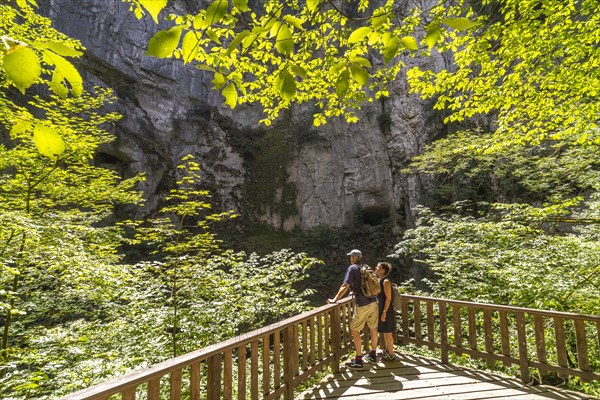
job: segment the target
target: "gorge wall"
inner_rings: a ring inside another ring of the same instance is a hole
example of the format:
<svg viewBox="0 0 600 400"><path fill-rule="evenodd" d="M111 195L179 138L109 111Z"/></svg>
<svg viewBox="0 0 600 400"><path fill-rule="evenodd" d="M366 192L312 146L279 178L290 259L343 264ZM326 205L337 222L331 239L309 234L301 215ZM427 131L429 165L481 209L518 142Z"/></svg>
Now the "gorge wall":
<svg viewBox="0 0 600 400"><path fill-rule="evenodd" d="M389 99L365 105L359 123L349 125L340 118L318 128L312 126L308 107L294 107L270 127L259 126L260 110L252 106L225 108L220 94L211 89L211 74L176 60L157 59L144 56L148 39L159 29L149 17L138 21L122 0L54 0L42 3L42 12L52 18L57 29L81 41L87 49L79 67L87 82L113 88L117 97L112 107L124 116L114 127L115 142L101 149L97 161L128 176L145 171L148 180L141 187L147 200L144 211L151 212L166 191L173 186L175 167L182 156L192 154L198 156L202 167L202 174L214 196L212 201L216 210L233 209L255 222L261 222L277 229L290 230L297 228L307 229L322 224L339 227L349 223L358 208L367 221L373 224L392 216L398 227L410 226L421 189L418 176L401 173L408 163L443 126L416 96L409 95L406 81L400 76L391 89ZM170 0L170 7L180 12L195 12L198 6L197 0ZM406 59L409 67L416 63L437 69L445 65L442 59L436 56L425 59Z"/></svg>

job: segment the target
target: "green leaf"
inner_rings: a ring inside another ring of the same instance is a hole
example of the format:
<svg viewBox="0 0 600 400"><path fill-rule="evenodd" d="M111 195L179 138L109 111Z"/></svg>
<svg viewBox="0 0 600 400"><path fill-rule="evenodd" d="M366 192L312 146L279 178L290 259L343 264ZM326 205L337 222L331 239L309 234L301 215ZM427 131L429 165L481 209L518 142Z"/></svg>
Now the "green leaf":
<svg viewBox="0 0 600 400"><path fill-rule="evenodd" d="M352 61L358 64L368 68L371 68L372 66L371 62L367 59L362 57L355 57Z"/></svg>
<svg viewBox="0 0 600 400"><path fill-rule="evenodd" d="M229 105L233 110L237 104L238 95L234 84L230 81L225 87L222 92L222 94L225 98L225 104Z"/></svg>
<svg viewBox="0 0 600 400"><path fill-rule="evenodd" d="M80 57L83 53L64 44L60 42L46 41L35 41L32 46L40 50L44 49L48 49L54 52L59 55L69 57Z"/></svg>
<svg viewBox="0 0 600 400"><path fill-rule="evenodd" d="M216 32L213 30L209 28L208 27L205 31L205 32L210 39L214 42L218 44L221 44L220 39Z"/></svg>
<svg viewBox="0 0 600 400"><path fill-rule="evenodd" d="M368 82L369 74L366 70L364 70L360 64L356 63L352 63L350 66L351 75L355 81L362 85L364 85Z"/></svg>
<svg viewBox="0 0 600 400"><path fill-rule="evenodd" d="M291 32L287 25L283 24L280 28L276 39L276 43L275 48L283 55L289 55L293 51L294 45Z"/></svg>
<svg viewBox="0 0 600 400"><path fill-rule="evenodd" d="M271 25L269 33L269 37L271 37L272 38L277 36L279 32L282 22L280 21L274 21Z"/></svg>
<svg viewBox="0 0 600 400"><path fill-rule="evenodd" d="M416 40L413 36L404 36L400 41L401 44L406 48L410 50L416 51L418 50L418 46Z"/></svg>
<svg viewBox="0 0 600 400"><path fill-rule="evenodd" d="M29 130L33 125L30 121L22 119L19 119L12 127L10 131L10 134L12 138L14 138Z"/></svg>
<svg viewBox="0 0 600 400"><path fill-rule="evenodd" d="M393 59L396 55L398 51L399 47L399 39L396 37L391 37L387 42L383 50L384 62L387 63Z"/></svg>
<svg viewBox="0 0 600 400"><path fill-rule="evenodd" d="M199 51L199 40L197 36L198 34L194 31L188 31L184 36L182 43L182 55L184 64L186 64L195 59L195 58Z"/></svg>
<svg viewBox="0 0 600 400"><path fill-rule="evenodd" d="M477 26L478 24L476 22L472 21L467 18L447 18L443 20L445 24L454 29L459 31L463 31Z"/></svg>
<svg viewBox="0 0 600 400"><path fill-rule="evenodd" d="M215 72L212 82L214 84L216 89L219 89L225 84L226 80L224 76L221 73Z"/></svg>
<svg viewBox="0 0 600 400"><path fill-rule="evenodd" d="M307 78L307 74L305 69L297 65L293 65L291 69L295 74L303 79L305 79Z"/></svg>
<svg viewBox="0 0 600 400"><path fill-rule="evenodd" d="M33 138L36 147L41 154L50 158L55 159L65 151L65 143L61 137L53 128L43 125L37 124L34 129Z"/></svg>
<svg viewBox="0 0 600 400"><path fill-rule="evenodd" d="M348 39L348 44L358 43L362 40L373 31L372 28L368 27L360 27L353 31L350 35Z"/></svg>
<svg viewBox="0 0 600 400"><path fill-rule="evenodd" d="M243 40L251 34L251 32L246 30L241 32L237 35L235 37L233 41L228 45L227 49L227 53L230 54L233 50L237 48Z"/></svg>
<svg viewBox="0 0 600 400"><path fill-rule="evenodd" d="M175 26L175 27L157 32L150 40L148 44L148 49L145 55L154 56L160 58L166 58L171 57L173 52L177 47L179 43L183 27L181 26Z"/></svg>
<svg viewBox="0 0 600 400"><path fill-rule="evenodd" d="M140 0L140 4L146 9L156 23L158 24L158 16L161 11L166 7L168 0Z"/></svg>
<svg viewBox="0 0 600 400"><path fill-rule="evenodd" d="M41 73L41 67L40 62L36 54L29 48L21 45L17 45L7 52L3 61L3 67L6 73L16 87L24 94L27 88L28 88L37 80Z"/></svg>
<svg viewBox="0 0 600 400"><path fill-rule="evenodd" d="M66 97L70 90L73 95L77 97L83 93L83 81L77 69L67 60L61 56L51 51L44 50L43 54L44 60L47 64L55 66L52 77L52 80L49 85L52 90L58 95L62 97Z"/></svg>
<svg viewBox="0 0 600 400"><path fill-rule="evenodd" d="M431 50L435 45L441 37L441 31L438 25L433 25L428 28L425 39L425 42L428 48Z"/></svg>
<svg viewBox="0 0 600 400"><path fill-rule="evenodd" d="M316 11L316 10L320 3L320 0L307 0L306 3L307 8L312 12Z"/></svg>
<svg viewBox="0 0 600 400"><path fill-rule="evenodd" d="M346 69L339 75L336 81L335 85L336 93L339 97L343 97L347 92L349 88L349 73L347 69Z"/></svg>
<svg viewBox="0 0 600 400"><path fill-rule="evenodd" d="M296 94L296 82L292 74L289 71L285 70L279 73L275 81L275 86L281 96L285 101L290 100L294 98Z"/></svg>
<svg viewBox="0 0 600 400"><path fill-rule="evenodd" d="M228 10L229 6L228 0L217 0L211 4L207 9L206 14L206 24L212 25L220 21L226 14Z"/></svg>
<svg viewBox="0 0 600 400"><path fill-rule="evenodd" d="M283 19L286 23L295 27L301 30L303 30L304 29L302 25L302 20L298 18L288 14L283 17Z"/></svg>
<svg viewBox="0 0 600 400"><path fill-rule="evenodd" d="M250 11L250 9L248 6L248 0L233 0L233 6L237 9L242 12Z"/></svg>
<svg viewBox="0 0 600 400"><path fill-rule="evenodd" d="M373 29L375 30L379 28L381 26L389 19L389 14L387 13L380 12L378 15L373 16L371 19L371 24Z"/></svg>

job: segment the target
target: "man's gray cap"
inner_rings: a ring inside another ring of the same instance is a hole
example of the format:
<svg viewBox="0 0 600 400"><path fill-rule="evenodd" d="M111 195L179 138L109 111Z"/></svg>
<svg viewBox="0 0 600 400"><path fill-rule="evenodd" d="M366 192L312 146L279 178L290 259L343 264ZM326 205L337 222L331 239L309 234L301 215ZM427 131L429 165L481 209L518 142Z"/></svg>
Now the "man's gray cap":
<svg viewBox="0 0 600 400"><path fill-rule="evenodd" d="M353 249L346 255L351 256L363 257L361 251L357 249Z"/></svg>

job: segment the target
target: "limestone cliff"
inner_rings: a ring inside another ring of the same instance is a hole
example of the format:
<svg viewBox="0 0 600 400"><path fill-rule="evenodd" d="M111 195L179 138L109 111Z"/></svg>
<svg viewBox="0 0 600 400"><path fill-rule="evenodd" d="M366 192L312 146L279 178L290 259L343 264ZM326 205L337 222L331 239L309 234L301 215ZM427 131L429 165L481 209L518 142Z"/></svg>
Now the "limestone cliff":
<svg viewBox="0 0 600 400"><path fill-rule="evenodd" d="M400 172L440 127L434 122L428 122L427 109L417 97L407 94L407 86L402 76L392 87L390 99L365 106L359 124L349 124L336 120L316 129L309 124L305 108L292 109L270 128L258 126L261 112L251 106L239 107L232 111L223 107L221 95L211 89L211 74L176 61L144 57L147 41L159 28L149 19L138 21L121 0L52 0L44 4L43 13L51 17L58 29L81 41L87 50L79 68L88 82L113 88L118 98L114 106L124 117L113 129L118 141L100 151L97 160L127 176L143 171L148 176L142 188L147 199L146 211L151 211L163 193L173 185L174 167L183 155L192 154L199 156L205 178L215 196L216 209L235 209L255 222L263 222L275 228L290 230L297 227L307 229L322 224L339 227L349 223L356 209L361 209L367 221L374 224L390 216L395 218L399 226L412 224L413 210L419 199L420 185L418 177L406 175ZM170 5L180 11L194 12L198 2L179 0ZM443 65L440 57L413 61Z"/></svg>

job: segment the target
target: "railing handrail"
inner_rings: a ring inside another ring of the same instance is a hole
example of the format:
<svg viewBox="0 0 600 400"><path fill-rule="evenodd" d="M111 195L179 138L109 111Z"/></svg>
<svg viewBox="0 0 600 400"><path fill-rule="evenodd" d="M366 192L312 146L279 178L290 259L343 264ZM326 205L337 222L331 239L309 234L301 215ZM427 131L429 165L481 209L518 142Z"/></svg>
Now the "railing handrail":
<svg viewBox="0 0 600 400"><path fill-rule="evenodd" d="M411 295L404 294L401 296L411 299L440 302L445 302L449 304L452 304L476 307L480 309L487 309L493 311L501 311L522 312L534 315L539 315L553 317L560 317L580 320L584 320L596 322L600 322L600 315L582 314L567 312L548 310L535 309L515 306L498 305L493 303L484 303L450 299L425 296Z"/></svg>
<svg viewBox="0 0 600 400"><path fill-rule="evenodd" d="M352 301L354 297L347 297L334 304L328 304L252 331L200 349L153 365L138 371L133 371L122 376L79 391L61 398L61 400L73 400L103 398L115 394L128 387L146 382L154 378L163 376L173 370L188 366L196 362L204 360L212 356L248 343L260 338L268 333L284 329L306 319L320 314L338 306L346 304Z"/></svg>
<svg viewBox="0 0 600 400"><path fill-rule="evenodd" d="M218 399L222 390L231 396L232 384L232 352L236 351L239 358L239 393L245 393L246 365L246 352L251 346L251 368L252 396L268 400L283 396L287 399L293 398L293 389L327 364L338 369L340 357L351 347L352 339L349 330L351 310L354 298L347 297L334 304L328 304L255 330L125 375L66 396L61 400L105 400L114 394L121 393L123 400L135 399L135 389L142 384L148 384L148 399L159 399L160 378L171 375L171 399L180 399L182 369L187 369L196 379L192 399L200 399L199 376L200 363L206 362L209 399ZM519 365L523 382L529 381L528 367L578 376L587 379L597 379L599 375L589 369L584 324L590 322L596 325L600 337L600 316L553 311L414 295L402 295L402 343L441 349L441 361L447 364L449 351L491 361L501 361L508 365ZM543 326L543 317L553 318L562 335L558 366L546 363ZM581 371L567 366L563 322L573 319L577 336L577 355L584 367ZM531 360L528 356L524 314L532 314L537 342L538 361ZM518 356L511 355L506 314L515 314L518 340ZM498 312L502 349L497 352L493 349L492 324L491 316ZM475 316L479 309L483 313L485 349L478 349ZM263 389L257 388L259 345L262 341ZM463 328L460 315L462 306L468 310L467 335L460 332ZM461 343L461 336L469 339L465 347ZM450 338L449 327L454 329L455 339ZM272 356L274 373L268 373ZM426 305L426 312L422 313L418 304ZM408 302L414 303L411 315ZM283 365L278 364L280 353L283 359ZM452 306L452 313L448 313L447 305ZM221 387L221 371L225 382ZM409 325L412 317L414 325ZM422 328L428 332L423 335Z"/></svg>

